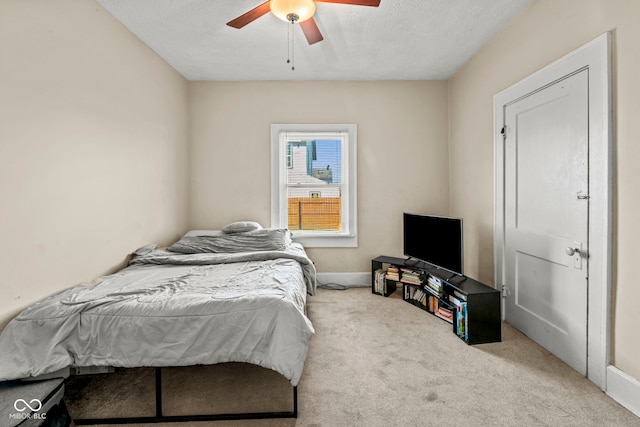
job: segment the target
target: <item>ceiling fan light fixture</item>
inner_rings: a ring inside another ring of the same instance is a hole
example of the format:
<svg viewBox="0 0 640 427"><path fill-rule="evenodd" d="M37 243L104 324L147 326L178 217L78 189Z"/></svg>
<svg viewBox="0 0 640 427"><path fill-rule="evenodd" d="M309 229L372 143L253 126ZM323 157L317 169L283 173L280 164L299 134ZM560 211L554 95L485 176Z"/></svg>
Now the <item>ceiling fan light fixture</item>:
<svg viewBox="0 0 640 427"><path fill-rule="evenodd" d="M292 20L289 16L297 16L297 19L293 20L296 22L302 22L309 19L314 15L316 8L315 2L312 0L270 0L270 9L273 14L280 19L286 22L291 22Z"/></svg>

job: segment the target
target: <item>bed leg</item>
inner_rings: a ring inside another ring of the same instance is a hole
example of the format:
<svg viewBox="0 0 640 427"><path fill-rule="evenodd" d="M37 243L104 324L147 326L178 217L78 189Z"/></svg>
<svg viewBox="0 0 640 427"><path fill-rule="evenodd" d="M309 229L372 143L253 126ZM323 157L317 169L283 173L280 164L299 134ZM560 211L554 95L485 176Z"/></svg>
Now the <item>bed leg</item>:
<svg viewBox="0 0 640 427"><path fill-rule="evenodd" d="M155 371L155 387L156 399L155 404L156 402L156 417L161 418L162 416L162 387L161 368L156 366Z"/></svg>
<svg viewBox="0 0 640 427"><path fill-rule="evenodd" d="M298 405L297 386L294 386L293 389L293 410L292 414L293 418L297 418L298 416Z"/></svg>

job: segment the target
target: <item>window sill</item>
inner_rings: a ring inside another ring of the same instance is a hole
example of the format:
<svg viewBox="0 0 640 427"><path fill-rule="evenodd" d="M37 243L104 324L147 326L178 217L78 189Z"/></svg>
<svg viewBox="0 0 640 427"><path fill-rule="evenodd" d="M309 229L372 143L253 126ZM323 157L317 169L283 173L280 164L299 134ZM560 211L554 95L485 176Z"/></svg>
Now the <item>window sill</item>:
<svg viewBox="0 0 640 427"><path fill-rule="evenodd" d="M306 248L321 247L357 247L358 243L356 235L345 234L345 235L334 234L328 235L297 234L293 233L293 241L300 243Z"/></svg>

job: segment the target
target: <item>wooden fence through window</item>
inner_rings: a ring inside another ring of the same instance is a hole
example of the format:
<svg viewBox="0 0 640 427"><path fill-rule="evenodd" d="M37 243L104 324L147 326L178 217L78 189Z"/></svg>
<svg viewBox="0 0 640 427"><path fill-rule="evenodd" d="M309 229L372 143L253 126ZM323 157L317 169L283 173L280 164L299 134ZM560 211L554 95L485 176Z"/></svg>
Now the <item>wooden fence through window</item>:
<svg viewBox="0 0 640 427"><path fill-rule="evenodd" d="M326 198L321 197L317 198L288 198L288 229L293 230L334 231L341 230L341 198Z"/></svg>

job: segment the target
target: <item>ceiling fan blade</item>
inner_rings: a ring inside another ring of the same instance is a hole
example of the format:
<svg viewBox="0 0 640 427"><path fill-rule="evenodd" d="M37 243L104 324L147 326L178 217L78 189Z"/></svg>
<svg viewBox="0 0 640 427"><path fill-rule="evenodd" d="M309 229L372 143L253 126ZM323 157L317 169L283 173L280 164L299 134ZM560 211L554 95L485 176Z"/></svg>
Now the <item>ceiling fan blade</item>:
<svg viewBox="0 0 640 427"><path fill-rule="evenodd" d="M380 3L380 0L316 0L314 1L319 2L336 3L343 4L356 5L361 6L365 6L378 7Z"/></svg>
<svg viewBox="0 0 640 427"><path fill-rule="evenodd" d="M239 29L259 18L264 15L270 12L270 1L268 0L251 10L227 23L226 25Z"/></svg>
<svg viewBox="0 0 640 427"><path fill-rule="evenodd" d="M310 46L311 45L323 40L323 37L314 19L310 18L306 20L299 23L300 26Z"/></svg>

